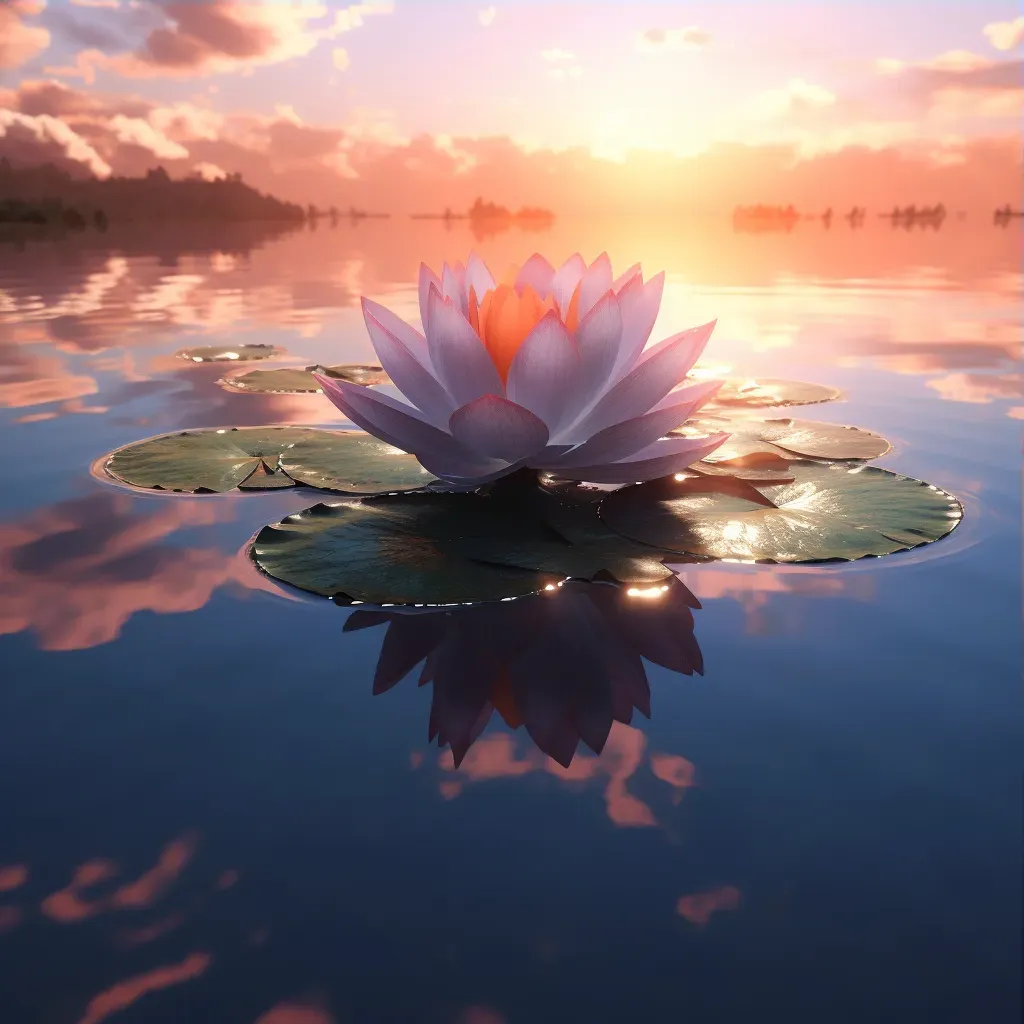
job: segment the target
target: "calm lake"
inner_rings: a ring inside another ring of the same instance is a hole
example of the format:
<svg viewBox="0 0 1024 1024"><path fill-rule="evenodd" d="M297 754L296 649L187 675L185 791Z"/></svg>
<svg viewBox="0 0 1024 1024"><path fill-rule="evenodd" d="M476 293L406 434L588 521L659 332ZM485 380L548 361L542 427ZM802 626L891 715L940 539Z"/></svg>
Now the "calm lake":
<svg viewBox="0 0 1024 1024"><path fill-rule="evenodd" d="M1024 416L1022 232L977 217L935 230L800 223L791 234L740 235L725 221L558 223L549 231L475 238L468 226L398 220L340 224L275 238L229 228L0 245L0 413L7 461L0 501L0 1020L5 1024L363 1024L547 1024L553 1022L1017 1022L1021 1011L1021 429ZM776 413L874 429L894 444L878 465L931 482L963 500L965 520L948 538L917 551L837 566L701 565L682 576L702 605L692 620L705 674L684 675L646 662L651 714L615 724L600 757L581 746L566 770L495 713L456 771L450 751L430 744L432 685L417 686L417 673L374 695L384 625L343 633L349 610L281 588L255 570L246 547L260 527L321 500L318 491L192 496L137 493L95 478L92 464L118 445L183 427L345 423L323 396L231 394L216 383L232 366L187 363L173 355L183 346L278 344L296 365L374 362L357 302L367 294L415 321L417 265L464 258L472 247L497 268L540 251L557 263L574 251L668 273L655 339L718 317L703 365L729 375L794 378L839 386L843 400Z"/></svg>

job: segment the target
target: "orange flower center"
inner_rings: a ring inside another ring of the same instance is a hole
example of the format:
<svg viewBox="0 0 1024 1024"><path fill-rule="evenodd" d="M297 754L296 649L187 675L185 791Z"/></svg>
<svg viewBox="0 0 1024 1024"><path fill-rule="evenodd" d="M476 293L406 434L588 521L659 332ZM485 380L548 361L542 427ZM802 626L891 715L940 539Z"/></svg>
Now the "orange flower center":
<svg viewBox="0 0 1024 1024"><path fill-rule="evenodd" d="M513 284L520 268L513 266L495 288L478 297L472 287L469 292L468 315L469 321L482 340L502 378L506 382L511 363L525 339L549 311L558 311L553 296L542 299L531 286L526 286L518 293ZM564 319L570 332L574 330L578 319L578 287Z"/></svg>

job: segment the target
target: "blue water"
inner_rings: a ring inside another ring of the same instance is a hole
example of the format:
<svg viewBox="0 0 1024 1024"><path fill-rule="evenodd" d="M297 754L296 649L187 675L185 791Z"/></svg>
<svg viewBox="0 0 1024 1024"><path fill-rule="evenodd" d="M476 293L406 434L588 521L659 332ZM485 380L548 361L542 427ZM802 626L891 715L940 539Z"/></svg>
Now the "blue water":
<svg viewBox="0 0 1024 1024"><path fill-rule="evenodd" d="M388 222L277 238L236 238L222 251L189 237L34 243L0 248L0 409L6 458L0 517L0 1014L3 1024L124 1022L542 1024L549 1022L1012 1022L1020 1019L1021 945L1020 438L1023 419L1020 233L953 224L939 234L797 230L792 237L741 237L715 227L557 225L553 233L474 240L459 229ZM197 497L139 494L95 478L90 466L113 447L179 427L340 421L323 397L233 395L215 384L225 370L173 360L177 348L228 341L283 345L298 363L371 361L357 302L366 293L414 317L417 262L464 256L472 245L495 263L520 262L536 248L559 260L576 248L669 273L657 337L718 316L706 363L730 373L806 379L843 387L844 401L787 411L794 416L867 426L894 442L880 465L926 480L962 498L966 519L948 539L914 552L840 567L700 566L683 577L703 606L693 617L705 675L684 675L647 663L652 716L614 725L600 758L582 746L566 770L494 715L459 767L427 739L433 687L408 678L375 697L373 683L384 626L343 633L348 610L281 591L254 570L244 549L258 528L317 501L314 491Z"/></svg>

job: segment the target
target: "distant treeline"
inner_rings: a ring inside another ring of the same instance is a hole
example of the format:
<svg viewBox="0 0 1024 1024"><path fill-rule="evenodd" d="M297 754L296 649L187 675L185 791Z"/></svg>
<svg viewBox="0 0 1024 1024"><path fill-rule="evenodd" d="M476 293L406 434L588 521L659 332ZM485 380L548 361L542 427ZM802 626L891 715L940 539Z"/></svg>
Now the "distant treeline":
<svg viewBox="0 0 1024 1024"><path fill-rule="evenodd" d="M244 183L238 174L210 182L199 177L173 180L161 166L149 171L146 177L77 178L53 165L14 169L6 159L0 159L0 223L48 226L68 230L81 230L91 225L103 231L108 224L194 221L215 222L267 221L300 223L306 218L303 207L261 193Z"/></svg>
<svg viewBox="0 0 1024 1024"><path fill-rule="evenodd" d="M516 211L490 201L477 197L467 213L457 213L448 208L441 214L412 214L413 219L469 220L479 222L540 222L549 224L554 221L555 215L552 211L541 207L522 207Z"/></svg>

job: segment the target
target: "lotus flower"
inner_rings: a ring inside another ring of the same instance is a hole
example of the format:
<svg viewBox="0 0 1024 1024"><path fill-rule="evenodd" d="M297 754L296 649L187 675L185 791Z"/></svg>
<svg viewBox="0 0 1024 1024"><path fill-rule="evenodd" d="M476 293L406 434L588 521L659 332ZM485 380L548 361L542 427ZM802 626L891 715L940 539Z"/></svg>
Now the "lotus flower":
<svg viewBox="0 0 1024 1024"><path fill-rule="evenodd" d="M650 718L650 690L643 659L681 674L704 673L702 656L694 634L693 610L701 605L677 576L657 586L639 589L569 580L555 591L513 601L442 610L359 609L350 615L343 630L349 632L388 623L374 678L374 694L388 691L422 662L419 684L434 683L428 737L451 747L457 768L496 710L512 729L523 724L538 748L567 768L581 741L600 755L614 721L630 724L634 708Z"/></svg>
<svg viewBox="0 0 1024 1024"><path fill-rule="evenodd" d="M606 253L587 266L577 253L557 269L536 253L498 285L481 259L471 254L467 265L444 266L440 279L424 265L419 272L419 304L425 336L380 304L362 298L364 320L380 363L407 402L364 386L316 375L322 390L352 421L377 437L417 457L429 472L454 483L475 485L491 481L528 466L567 478L602 483L640 482L677 472L713 451L728 435L701 438L663 437L686 420L719 389L716 381L678 388L710 338L715 322L686 330L646 349L660 304L665 274L644 281L638 264L615 280Z"/></svg>

